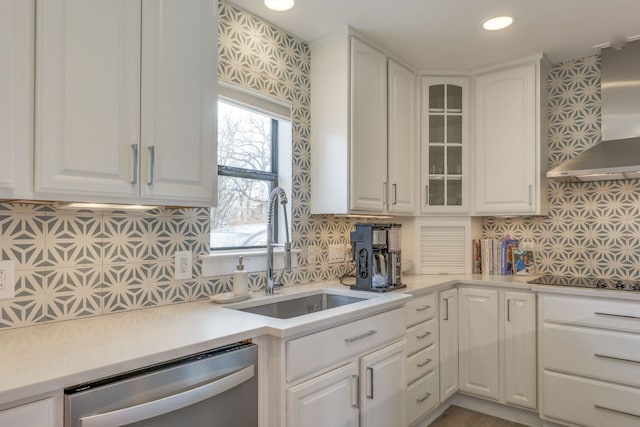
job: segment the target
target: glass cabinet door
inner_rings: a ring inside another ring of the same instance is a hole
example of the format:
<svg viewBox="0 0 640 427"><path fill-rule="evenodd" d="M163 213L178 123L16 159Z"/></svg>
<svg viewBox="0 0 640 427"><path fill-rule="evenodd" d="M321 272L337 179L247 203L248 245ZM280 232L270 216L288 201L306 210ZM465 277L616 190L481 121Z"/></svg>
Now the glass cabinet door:
<svg viewBox="0 0 640 427"><path fill-rule="evenodd" d="M465 205L464 187L466 183L464 175L465 157L467 149L465 132L467 108L466 96L467 90L467 80L462 78L436 78L424 77L422 83L422 151L422 177L421 177L423 192L421 196L423 211L455 211L462 210ZM445 209L450 207L454 209Z"/></svg>

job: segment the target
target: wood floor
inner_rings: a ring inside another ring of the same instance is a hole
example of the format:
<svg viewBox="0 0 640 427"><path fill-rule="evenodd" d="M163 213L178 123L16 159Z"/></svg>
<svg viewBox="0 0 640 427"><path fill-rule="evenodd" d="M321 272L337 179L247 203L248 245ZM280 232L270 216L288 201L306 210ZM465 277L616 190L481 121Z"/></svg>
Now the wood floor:
<svg viewBox="0 0 640 427"><path fill-rule="evenodd" d="M451 406L437 419L428 427L526 427L521 424L504 420L456 406Z"/></svg>

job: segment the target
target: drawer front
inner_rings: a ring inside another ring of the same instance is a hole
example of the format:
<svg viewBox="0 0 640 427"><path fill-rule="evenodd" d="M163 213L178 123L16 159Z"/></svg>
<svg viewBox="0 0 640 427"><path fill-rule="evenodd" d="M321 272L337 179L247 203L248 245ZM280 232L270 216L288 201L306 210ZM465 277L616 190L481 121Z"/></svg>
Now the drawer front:
<svg viewBox="0 0 640 427"><path fill-rule="evenodd" d="M406 403L407 424L412 424L423 416L428 412L439 404L438 389L438 381L437 370L434 371L416 381L407 388Z"/></svg>
<svg viewBox="0 0 640 427"><path fill-rule="evenodd" d="M407 373L407 383L409 384L431 371L434 371L438 364L438 355L437 346L435 343L413 355L407 358L406 375Z"/></svg>
<svg viewBox="0 0 640 427"><path fill-rule="evenodd" d="M408 327L413 326L417 324L431 319L436 317L436 295L434 294L427 295L415 298L406 305L407 314L406 323Z"/></svg>
<svg viewBox="0 0 640 427"><path fill-rule="evenodd" d="M586 426L601 427L636 427L640 425L640 389L600 382L557 373L545 372L543 376L543 409L544 415L559 420Z"/></svg>
<svg viewBox="0 0 640 427"><path fill-rule="evenodd" d="M629 333L591 329L552 324L544 324L543 329L543 366L546 368L640 387L640 335Z"/></svg>
<svg viewBox="0 0 640 427"><path fill-rule="evenodd" d="M286 345L287 359L287 380L290 381L315 372L368 350L378 347L387 342L404 337L405 333L404 323L405 315L405 308L401 308L387 312L288 341Z"/></svg>
<svg viewBox="0 0 640 427"><path fill-rule="evenodd" d="M437 322L435 318L411 327L407 329L407 354L411 355L429 346L437 341Z"/></svg>
<svg viewBox="0 0 640 427"><path fill-rule="evenodd" d="M543 321L598 327L601 328L633 332L640 332L640 302L616 300L601 298L575 297L552 295L542 295Z"/></svg>

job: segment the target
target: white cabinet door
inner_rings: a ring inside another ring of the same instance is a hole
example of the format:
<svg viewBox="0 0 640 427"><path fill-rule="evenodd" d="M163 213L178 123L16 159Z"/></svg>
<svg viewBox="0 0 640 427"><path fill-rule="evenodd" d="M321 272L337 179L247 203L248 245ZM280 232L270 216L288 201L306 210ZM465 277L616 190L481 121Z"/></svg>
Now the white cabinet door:
<svg viewBox="0 0 640 427"><path fill-rule="evenodd" d="M342 426L347 427L358 427L359 421L358 371L355 364L351 363L304 382L287 390L287 426L324 427Z"/></svg>
<svg viewBox="0 0 640 427"><path fill-rule="evenodd" d="M543 159L542 139L546 138L541 113L541 84L544 89L546 77L540 82L540 62L527 64L478 75L475 80L475 213L480 214L544 214L546 207L546 194L545 181L542 177Z"/></svg>
<svg viewBox="0 0 640 427"><path fill-rule="evenodd" d="M439 332L440 340L440 401L443 402L453 395L458 389L458 289L451 289L446 291L441 292L439 296L439 312L440 328Z"/></svg>
<svg viewBox="0 0 640 427"><path fill-rule="evenodd" d="M0 410L0 426L15 427L55 427L58 425L56 417L56 413L55 398L49 398L4 410Z"/></svg>
<svg viewBox="0 0 640 427"><path fill-rule="evenodd" d="M468 158L471 152L468 121L470 116L469 105L469 79L462 77L422 77L421 84L422 99L421 100L420 186L421 213L469 213L468 191L470 178Z"/></svg>
<svg viewBox="0 0 640 427"><path fill-rule="evenodd" d="M500 391L499 386L499 350L498 291L490 289L462 288L459 291L459 346L459 362L460 390L493 399L498 400Z"/></svg>
<svg viewBox="0 0 640 427"><path fill-rule="evenodd" d="M506 309L505 320L504 351L504 397L506 402L524 407L536 409L536 300L534 294L525 292L504 291L504 304Z"/></svg>
<svg viewBox="0 0 640 427"><path fill-rule="evenodd" d="M0 61L4 64L0 68L0 154L0 198L30 198L28 194L31 188L33 141L34 48L34 0L0 0Z"/></svg>
<svg viewBox="0 0 640 427"><path fill-rule="evenodd" d="M139 142L140 110L140 0L45 0L38 2L37 9L35 148L35 192L51 199L87 201L101 201L117 195L120 200L135 199L138 195L134 163Z"/></svg>
<svg viewBox="0 0 640 427"><path fill-rule="evenodd" d="M376 427L405 426L405 397L406 379L405 375L406 351L406 339L365 356L361 360L360 374L361 378L361 427Z"/></svg>
<svg viewBox="0 0 640 427"><path fill-rule="evenodd" d="M217 198L216 190L217 156L216 150L217 70L216 60L217 32L217 2L210 0L173 1L169 0L142 0L142 64L141 179L142 183L141 194L143 198L161 202L168 201L175 204L185 203L190 205L213 206Z"/></svg>
<svg viewBox="0 0 640 427"><path fill-rule="evenodd" d="M382 53L355 38L351 38L351 106L350 203L351 210L369 211L381 213L385 210L387 177L387 59Z"/></svg>
<svg viewBox="0 0 640 427"><path fill-rule="evenodd" d="M413 72L401 66L390 59L388 65L388 192L389 196L388 205L388 211L394 213L413 214L416 207L415 198L417 158L417 138L416 111L417 105L416 78Z"/></svg>

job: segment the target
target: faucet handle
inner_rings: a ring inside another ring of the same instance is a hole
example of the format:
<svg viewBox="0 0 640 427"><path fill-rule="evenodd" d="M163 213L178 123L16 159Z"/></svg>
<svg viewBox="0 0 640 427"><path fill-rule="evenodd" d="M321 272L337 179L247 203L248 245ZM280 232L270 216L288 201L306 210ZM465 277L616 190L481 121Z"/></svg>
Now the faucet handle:
<svg viewBox="0 0 640 427"><path fill-rule="evenodd" d="M284 246L284 270L287 271L291 271L291 243L287 242L286 242Z"/></svg>

